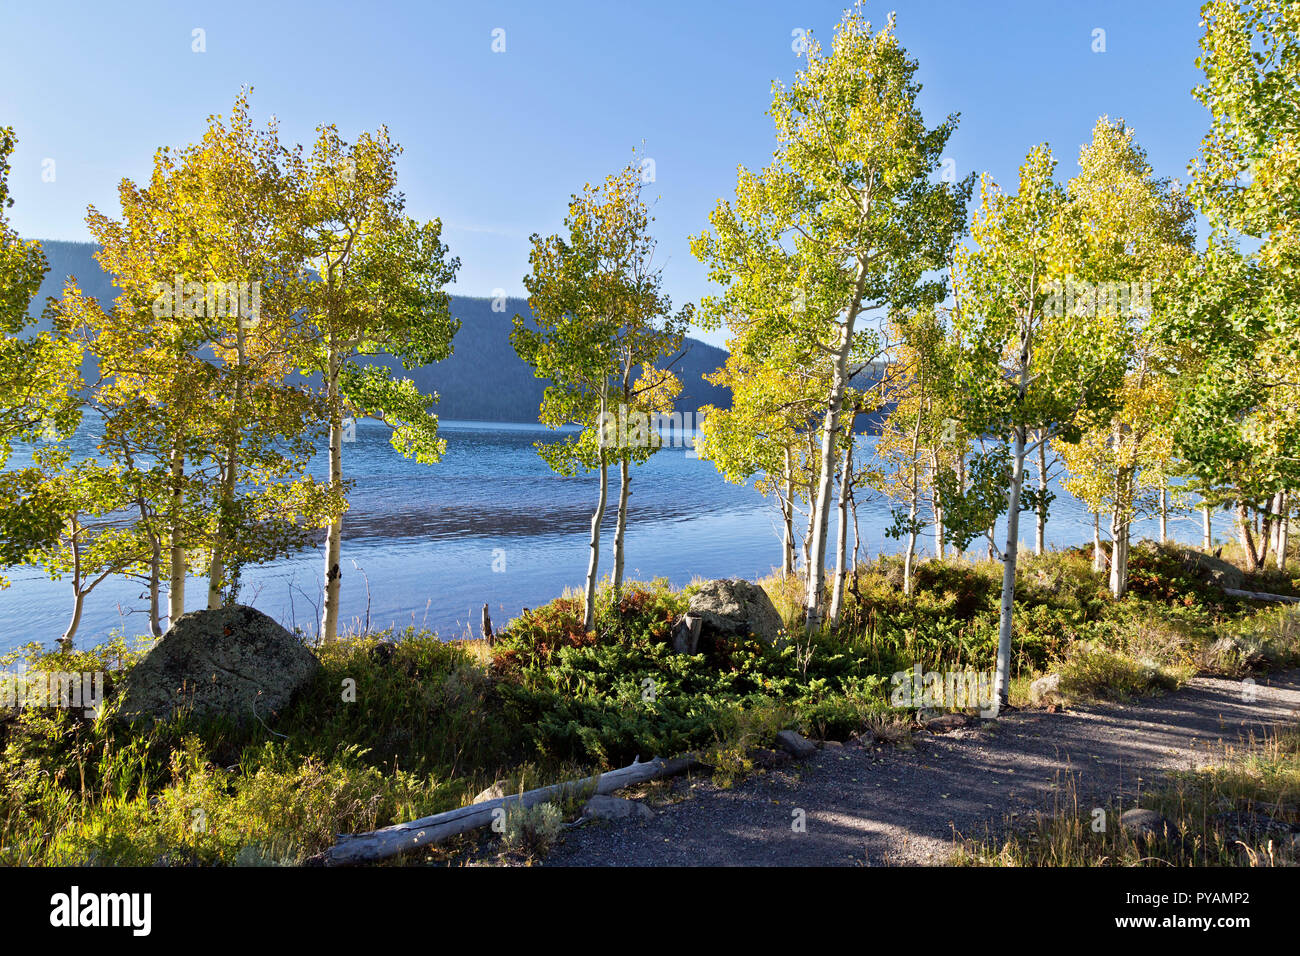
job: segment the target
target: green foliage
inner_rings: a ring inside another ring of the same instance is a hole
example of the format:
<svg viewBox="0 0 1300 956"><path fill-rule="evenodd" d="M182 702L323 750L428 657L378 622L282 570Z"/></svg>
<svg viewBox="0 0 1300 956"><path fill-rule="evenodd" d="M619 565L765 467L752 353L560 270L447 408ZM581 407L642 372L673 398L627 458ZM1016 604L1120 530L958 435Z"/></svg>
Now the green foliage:
<svg viewBox="0 0 1300 956"><path fill-rule="evenodd" d="M894 15L875 31L859 5L845 11L827 52L814 39L807 50L807 65L789 86L774 81L770 110L778 140L772 162L758 174L740 167L734 204L721 200L710 217L712 230L692 239L692 253L710 266L710 278L727 287L724 296L704 300L701 312L714 327L725 319L735 332L732 343L746 358L730 364L715 381L729 383L742 400L732 420L706 428L707 453L729 477L765 471L768 485L783 470L783 510L789 515L795 441L820 417L820 442L809 442L807 493L811 508L805 591L806 628L815 631L823 617L825 560L834 463L853 436L840 422L859 406L849 384L881 355L881 335L864 317L875 309L901 315L935 305L948 291L944 270L962 233L973 176L959 183L934 178L958 120L954 114L930 129L918 107L917 65L896 37ZM751 428L764 438L722 450ZM755 376L756 382L740 386L735 376Z"/></svg>
<svg viewBox="0 0 1300 956"><path fill-rule="evenodd" d="M40 436L56 438L73 432L81 417L76 397L81 384L78 368L82 353L72 342L44 331L31 333L29 308L46 272L46 260L39 243L22 241L9 224L7 211L14 203L9 191L10 156L17 142L12 127L0 127L0 467L8 461L13 440L32 440ZM21 530L13 525L4 530L7 536Z"/></svg>
<svg viewBox="0 0 1300 956"><path fill-rule="evenodd" d="M1292 306L1273 295L1275 277L1253 257L1245 256L1230 243L1216 238L1207 250L1184 268L1167 294L1169 306L1158 331L1176 356L1179 374L1172 421L1174 445L1202 486L1212 490L1211 500L1236 502L1241 514L1250 519L1272 495L1300 485L1300 462L1287 450L1300 447L1300 385L1296 384L1297 359L1292 336L1279 330ZM1261 553L1248 533L1243 536L1251 571L1258 568L1268 544L1260 541Z"/></svg>
<svg viewBox="0 0 1300 956"><path fill-rule="evenodd" d="M718 641L687 657L669 648L670 625L690 598L661 581L600 590L596 629L583 630L581 599L569 594L510 621L490 649L481 642L448 642L411 630L342 641L320 648L321 669L272 727L196 721L185 712L142 733L115 721L110 695L142 650L120 639L87 652L49 653L32 644L0 663L54 671L107 671L111 705L95 720L67 710L35 709L0 715L0 861L11 863L210 863L264 865L299 862L330 844L334 834L370 828L454 808L497 779L522 788L585 775L640 759L696 751L725 783L753 770L752 751L787 726L826 740L889 727L905 736L910 715L888 706L892 673L909 670L988 670L996 657L1000 576L997 564L926 561L917 567L912 595L903 594L899 558L857 568L839 629L800 637L778 651L751 640ZM1292 609L1253 611L1232 605L1170 600L1168 594L1200 594L1172 549L1137 549L1134 568L1152 579L1115 602L1082 551L1052 552L1023 562L1013 618L1017 641L1014 671L1023 678L1050 667L1060 667L1067 695L1122 698L1174 686L1199 666L1230 674L1300 660L1300 627Z"/></svg>
<svg viewBox="0 0 1300 956"><path fill-rule="evenodd" d="M505 817L502 841L507 850L523 853L530 857L543 857L558 838L563 820L561 808L552 803L542 803L527 807L516 804L509 809Z"/></svg>
<svg viewBox="0 0 1300 956"><path fill-rule="evenodd" d="M538 445L539 454L561 475L603 467L607 461L625 456L639 463L659 448L655 442L636 447L610 441L605 415L617 415L616 403L623 402L628 413L670 411L680 383L665 396L661 392L671 374L655 366L679 349L691 310L675 315L661 289L662 273L650 266L655 244L648 232L650 222L639 169L631 164L596 187L588 184L581 195L572 197L565 223L568 235L532 236L531 273L525 278L533 322L516 315L511 340L520 357L534 367L537 376L551 380L540 409L540 421L553 429L573 423L583 428L579 438ZM644 370L641 382L636 379L636 369Z"/></svg>
<svg viewBox="0 0 1300 956"><path fill-rule="evenodd" d="M1155 691L1174 689L1191 674L1186 671L1178 672L1155 661L1138 659L1101 647L1086 643L1072 646L1061 666L1061 691L1067 695L1076 695L1089 698L1109 698L1122 700L1149 694Z"/></svg>
<svg viewBox="0 0 1300 956"><path fill-rule="evenodd" d="M1193 607L1222 609L1232 602L1218 587L1201 579L1175 547L1142 546L1134 551L1129 561L1129 587L1131 591L1151 601Z"/></svg>
<svg viewBox="0 0 1300 956"><path fill-rule="evenodd" d="M996 443L969 455L966 462L966 479L964 485L955 471L942 470L936 477L936 490L944 504L944 526L954 547L960 552L965 551L976 536L989 533L999 517L1006 509L1006 490L1011 478L1011 455L1004 443ZM1032 503L1027 496L1023 501L1022 511L1028 509Z"/></svg>
<svg viewBox="0 0 1300 956"><path fill-rule="evenodd" d="M1289 328L1292 354L1296 352L1295 304L1300 271L1300 178L1296 160L1300 146L1300 13L1289 0L1211 0L1202 8L1202 54L1197 63L1206 77L1192 92L1212 114L1211 128L1202 142L1201 154L1193 164L1192 195L1217 229L1228 229L1263 240L1259 261L1273 276L1268 295L1292 303L1278 331Z"/></svg>

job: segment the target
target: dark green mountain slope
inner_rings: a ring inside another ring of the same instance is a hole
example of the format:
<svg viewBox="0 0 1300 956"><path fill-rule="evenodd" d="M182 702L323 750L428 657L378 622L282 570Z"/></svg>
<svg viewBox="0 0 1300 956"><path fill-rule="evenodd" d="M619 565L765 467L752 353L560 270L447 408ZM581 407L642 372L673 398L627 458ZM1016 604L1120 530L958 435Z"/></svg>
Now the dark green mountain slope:
<svg viewBox="0 0 1300 956"><path fill-rule="evenodd" d="M462 321L452 357L436 364L402 372L425 390L440 394L438 413L444 418L498 421L535 422L546 381L535 378L530 368L517 357L508 339L514 314L530 316L527 300L508 298L504 311L493 311L491 299L457 296L452 298L452 314ZM31 310L38 315L44 307L46 297L58 295L67 276L74 276L84 292L109 306L117 291L94 259L95 244L58 241L42 241L50 269ZM723 365L726 354L723 350L696 340L686 340L684 356L673 366L685 385L676 407L683 411L693 411L705 404L725 406L729 401L728 391L710 386L701 376Z"/></svg>

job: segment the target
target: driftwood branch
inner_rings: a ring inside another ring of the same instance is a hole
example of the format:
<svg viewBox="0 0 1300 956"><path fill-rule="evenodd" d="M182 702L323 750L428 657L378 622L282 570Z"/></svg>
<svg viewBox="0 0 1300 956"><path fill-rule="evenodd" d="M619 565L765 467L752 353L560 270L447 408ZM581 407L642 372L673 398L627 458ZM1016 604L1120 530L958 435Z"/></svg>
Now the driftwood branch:
<svg viewBox="0 0 1300 956"><path fill-rule="evenodd" d="M1300 597L1289 596L1224 587L1223 592L1228 595L1258 601L1268 601L1286 603L1300 603Z"/></svg>
<svg viewBox="0 0 1300 956"><path fill-rule="evenodd" d="M694 755L668 760L656 758L604 773L596 777L573 780L487 801L361 834L339 834L336 843L322 854L319 860L328 866L368 863L388 858L403 852L435 844L457 835L491 824L502 812L512 807L530 807L542 803L585 798L597 794L608 794L622 788L660 778L677 775L700 765Z"/></svg>

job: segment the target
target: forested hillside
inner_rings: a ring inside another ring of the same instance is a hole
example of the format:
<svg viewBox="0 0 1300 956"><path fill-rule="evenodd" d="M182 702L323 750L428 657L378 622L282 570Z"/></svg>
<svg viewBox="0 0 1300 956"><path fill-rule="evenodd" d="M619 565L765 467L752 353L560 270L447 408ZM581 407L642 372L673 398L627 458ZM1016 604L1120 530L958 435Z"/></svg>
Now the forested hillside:
<svg viewBox="0 0 1300 956"><path fill-rule="evenodd" d="M447 360L405 372L423 392L439 393L438 415L450 419L535 422L546 381L537 378L511 347L508 336L514 314L530 315L527 300L508 298L502 311L493 311L493 299L453 296L450 312L463 323L454 340L455 350ZM41 242L50 268L30 311L39 314L49 296L58 296L66 276L74 276L83 291L108 305L117 292L94 258L95 244L47 240ZM675 407L690 412L706 404L725 406L729 402L727 390L710 385L701 377L724 363L726 352L697 340L687 339L683 356L674 365L684 385Z"/></svg>

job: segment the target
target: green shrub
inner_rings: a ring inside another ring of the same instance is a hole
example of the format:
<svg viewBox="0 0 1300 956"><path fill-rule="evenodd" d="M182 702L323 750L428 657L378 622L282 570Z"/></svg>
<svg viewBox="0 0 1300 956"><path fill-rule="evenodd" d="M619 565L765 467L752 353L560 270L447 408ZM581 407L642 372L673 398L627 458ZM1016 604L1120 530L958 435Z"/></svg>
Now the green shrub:
<svg viewBox="0 0 1300 956"><path fill-rule="evenodd" d="M1166 665L1148 658L1133 658L1118 652L1090 643L1080 643L1070 648L1060 668L1062 692L1068 696L1093 698L1126 699L1159 691L1174 689L1190 675L1190 670Z"/></svg>
<svg viewBox="0 0 1300 956"><path fill-rule="evenodd" d="M542 803L527 807L515 803L506 811L502 843L507 850L522 853L530 857L543 857L554 844L560 834L563 818L560 808L552 803Z"/></svg>
<svg viewBox="0 0 1300 956"><path fill-rule="evenodd" d="M413 629L349 639L318 650L321 669L271 727L196 720L184 712L141 733L115 720L112 703L98 718L53 708L0 716L0 863L208 863L270 865L299 862L326 847L338 832L362 830L455 808L493 780L554 782L657 756L700 751L725 782L751 770L750 753L788 726L816 739L844 739L855 732L911 722L888 704L891 674L902 670L992 669L997 646L1000 568L992 563L923 561L915 568L914 593L904 596L899 559L883 558L854 570L839 627L805 636L797 626L780 650L751 639L721 641L692 656L674 654L669 645L672 621L687 608L691 587L674 592L665 581L628 582L616 603L607 585L598 592L596 628L583 631L580 597L569 593L506 624L491 648L481 642L447 642ZM1013 611L1015 684L1058 661L1068 696L1125 697L1174 686L1199 667L1239 673L1264 664L1300 662L1300 612L1210 600L1177 560L1142 548L1136 592L1116 602L1081 551L1026 557ZM140 647L119 638L75 655L48 654L34 645L8 655L36 669L105 671L114 687L139 657ZM764 582L797 621L797 594L790 580Z"/></svg>

